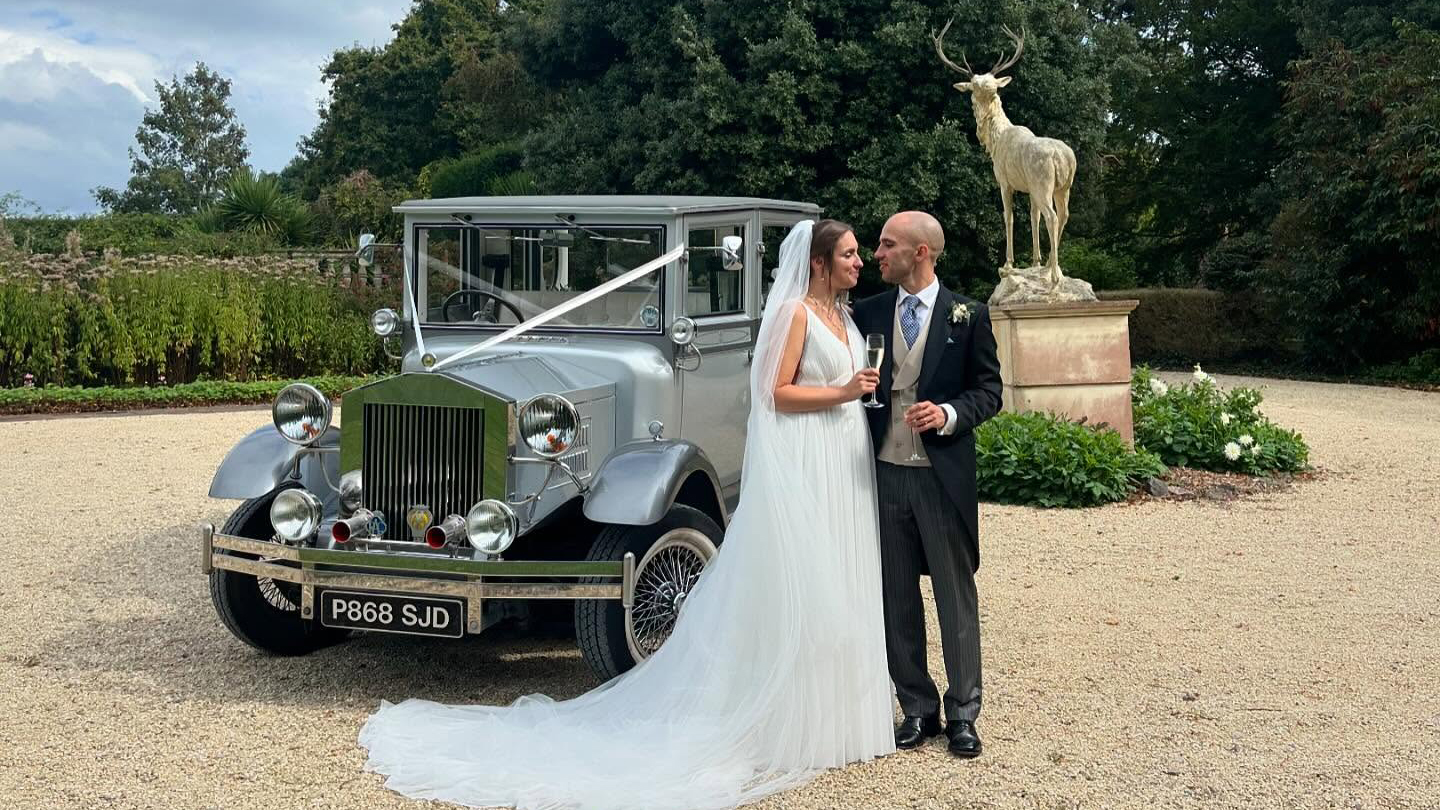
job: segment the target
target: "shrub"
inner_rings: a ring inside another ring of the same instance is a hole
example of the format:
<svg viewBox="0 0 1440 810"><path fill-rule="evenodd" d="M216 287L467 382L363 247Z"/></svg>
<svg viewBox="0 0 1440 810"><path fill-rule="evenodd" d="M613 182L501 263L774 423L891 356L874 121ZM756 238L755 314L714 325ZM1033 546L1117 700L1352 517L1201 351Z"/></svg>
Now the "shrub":
<svg viewBox="0 0 1440 810"><path fill-rule="evenodd" d="M1062 266L1065 274L1088 281L1095 290L1126 289L1134 288L1138 282L1133 257L1116 254L1078 238L1062 242Z"/></svg>
<svg viewBox="0 0 1440 810"><path fill-rule="evenodd" d="M1298 336L1293 323L1279 314L1281 310L1272 298L1256 293L1230 293L1194 288L1143 288L1096 292L1102 300L1135 299L1141 301L1129 318L1131 361L1142 363L1205 363L1247 361L1293 362L1299 355Z"/></svg>
<svg viewBox="0 0 1440 810"><path fill-rule="evenodd" d="M430 197L443 198L497 194L493 189L499 180L520 171L523 152L514 144L501 144L436 166L428 173Z"/></svg>
<svg viewBox="0 0 1440 810"><path fill-rule="evenodd" d="M256 176L248 172L238 174L229 181L221 198L213 208L225 230L262 234L284 245L299 245L308 241L312 228L311 216L308 210L297 198L283 192L276 177L272 175Z"/></svg>
<svg viewBox="0 0 1440 810"><path fill-rule="evenodd" d="M1273 471L1298 472L1307 466L1309 449L1300 434L1274 425L1258 409L1263 397L1257 389L1241 387L1225 392L1196 364L1193 382L1170 386L1154 377L1148 367L1137 368L1132 378L1135 445L1157 454L1166 464L1210 470L1258 474Z"/></svg>
<svg viewBox="0 0 1440 810"><path fill-rule="evenodd" d="M179 407L218 404L259 403L271 401L292 380L240 382L207 380L176 385L127 387L87 387L69 386L0 388L0 413L70 412L158 407ZM318 377L300 380L311 384L333 399L373 379L369 377Z"/></svg>
<svg viewBox="0 0 1440 810"><path fill-rule="evenodd" d="M1165 467L1154 453L1129 449L1120 434L1112 429L1096 429L1044 413L1035 412L1023 414L1001 413L976 430L977 484L981 500L1052 507L1082 507L1122 500L1145 478L1161 474Z"/></svg>
<svg viewBox="0 0 1440 810"><path fill-rule="evenodd" d="M314 207L317 235L322 242L339 247L354 248L361 233L374 233L382 242L398 242L402 234L402 218L391 209L410 196L407 189L385 184L366 170L359 170L339 181L322 189Z"/></svg>
<svg viewBox="0 0 1440 810"><path fill-rule="evenodd" d="M158 255L193 255L223 257L253 255L279 247L276 239L260 234L223 232L221 224L203 211L190 217L156 214L111 214L89 217L41 217L6 220L17 246L26 252L56 254L65 252L67 235L72 231L78 234L81 250L88 252L101 252L108 249L118 250L123 256Z"/></svg>
<svg viewBox="0 0 1440 810"><path fill-rule="evenodd" d="M1379 379L1388 381L1426 385L1440 385L1440 348L1427 350L1413 356L1404 362L1385 365L1373 369L1373 376Z"/></svg>

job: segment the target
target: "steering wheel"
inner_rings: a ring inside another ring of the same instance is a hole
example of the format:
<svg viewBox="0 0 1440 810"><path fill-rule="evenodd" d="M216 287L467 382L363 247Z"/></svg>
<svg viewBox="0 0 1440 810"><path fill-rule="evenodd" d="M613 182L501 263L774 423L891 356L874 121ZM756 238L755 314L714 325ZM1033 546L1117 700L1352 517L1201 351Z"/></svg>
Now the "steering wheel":
<svg viewBox="0 0 1440 810"><path fill-rule="evenodd" d="M514 305L495 294L480 289L462 289L451 293L444 299L441 309L446 322L469 322L498 323L498 309L502 307L510 311L514 316L517 323L524 322L524 317ZM460 306L470 299L478 299L475 304L459 309ZM452 307L457 308L458 316L452 313Z"/></svg>

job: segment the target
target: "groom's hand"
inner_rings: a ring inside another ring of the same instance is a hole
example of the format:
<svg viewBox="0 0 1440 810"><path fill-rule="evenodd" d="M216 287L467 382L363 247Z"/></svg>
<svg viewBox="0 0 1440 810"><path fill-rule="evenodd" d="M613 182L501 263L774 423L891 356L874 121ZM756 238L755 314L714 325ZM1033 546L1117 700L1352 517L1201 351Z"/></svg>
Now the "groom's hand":
<svg viewBox="0 0 1440 810"><path fill-rule="evenodd" d="M916 404L907 409L904 416L905 423L913 430L920 432L939 429L946 424L947 418L945 411L939 406L929 401L924 401Z"/></svg>

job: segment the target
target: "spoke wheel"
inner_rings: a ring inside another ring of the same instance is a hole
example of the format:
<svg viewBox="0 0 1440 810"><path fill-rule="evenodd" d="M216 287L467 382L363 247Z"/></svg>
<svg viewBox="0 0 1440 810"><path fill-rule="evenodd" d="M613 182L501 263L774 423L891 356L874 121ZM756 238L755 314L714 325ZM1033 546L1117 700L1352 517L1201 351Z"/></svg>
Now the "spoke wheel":
<svg viewBox="0 0 1440 810"><path fill-rule="evenodd" d="M267 603L278 610L289 612L295 612L299 610L300 592L299 586L288 582L280 582L267 577L257 577L256 582L258 590ZM272 562L277 558L261 558L266 562Z"/></svg>
<svg viewBox="0 0 1440 810"><path fill-rule="evenodd" d="M716 552L715 544L697 529L683 528L673 530L661 536L637 564L633 608L627 626L627 641L635 661L643 660L656 652L671 633L685 601L705 567Z"/></svg>
<svg viewBox="0 0 1440 810"><path fill-rule="evenodd" d="M705 566L713 559L723 538L723 531L713 518L692 507L676 504L654 525L606 525L598 532L587 556L588 560L618 562L633 553L636 563L632 610L626 611L620 599L582 599L575 602L576 641L587 663L601 680L611 679L658 651L674 628L685 603ZM582 583L613 583L615 579L581 579Z"/></svg>

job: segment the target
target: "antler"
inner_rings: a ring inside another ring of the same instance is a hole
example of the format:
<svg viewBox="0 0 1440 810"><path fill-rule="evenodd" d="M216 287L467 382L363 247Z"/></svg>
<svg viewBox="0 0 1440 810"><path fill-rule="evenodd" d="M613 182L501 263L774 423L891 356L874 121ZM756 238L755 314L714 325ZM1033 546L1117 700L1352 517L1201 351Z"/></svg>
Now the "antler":
<svg viewBox="0 0 1440 810"><path fill-rule="evenodd" d="M1018 36L1007 26L1002 26L1002 30L1011 41L1015 43L1016 49L1012 57L1004 60L991 69L990 73L997 76L1001 71L1006 70L1016 64L1020 58L1023 51L1024 41L1024 29L1022 25L1022 34Z"/></svg>
<svg viewBox="0 0 1440 810"><path fill-rule="evenodd" d="M932 31L932 38L938 55L943 64L963 75L968 79L973 78L974 74L962 52L962 60L965 64L963 68L949 59L943 49L943 39L954 20L953 16L946 24L938 36Z"/></svg>

